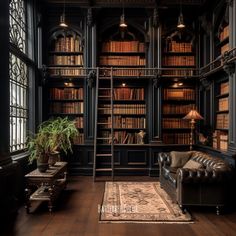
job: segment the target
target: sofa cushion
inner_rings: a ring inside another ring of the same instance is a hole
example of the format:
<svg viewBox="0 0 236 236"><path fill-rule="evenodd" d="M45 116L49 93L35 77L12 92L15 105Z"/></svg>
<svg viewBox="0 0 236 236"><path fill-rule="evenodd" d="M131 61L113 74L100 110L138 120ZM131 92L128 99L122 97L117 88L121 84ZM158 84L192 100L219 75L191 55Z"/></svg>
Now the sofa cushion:
<svg viewBox="0 0 236 236"><path fill-rule="evenodd" d="M186 164L182 167L185 169L198 169L203 168L203 165L202 164L191 159L189 160L188 160Z"/></svg>
<svg viewBox="0 0 236 236"><path fill-rule="evenodd" d="M171 163L170 167L176 168L183 167L186 162L190 159L191 155L191 153L189 152L184 152L172 151L171 153L170 151L171 159Z"/></svg>

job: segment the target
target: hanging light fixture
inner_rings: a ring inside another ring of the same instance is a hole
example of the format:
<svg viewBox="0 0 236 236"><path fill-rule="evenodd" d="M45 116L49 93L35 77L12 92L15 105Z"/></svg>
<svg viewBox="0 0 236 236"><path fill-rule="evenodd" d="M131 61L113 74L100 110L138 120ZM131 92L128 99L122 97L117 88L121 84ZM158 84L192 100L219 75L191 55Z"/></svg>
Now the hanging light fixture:
<svg viewBox="0 0 236 236"><path fill-rule="evenodd" d="M181 28L179 29L184 28L185 28L185 26L182 12L182 4L180 4L180 14L178 18L178 21L177 28Z"/></svg>
<svg viewBox="0 0 236 236"><path fill-rule="evenodd" d="M59 26L64 27L68 27L68 26L65 21L65 0L64 1L63 8L63 12L61 16L60 17L60 22Z"/></svg>
<svg viewBox="0 0 236 236"><path fill-rule="evenodd" d="M119 26L122 28L126 28L127 26L126 22L125 21L124 8L124 2L123 5L123 10L122 14L120 18L120 22Z"/></svg>

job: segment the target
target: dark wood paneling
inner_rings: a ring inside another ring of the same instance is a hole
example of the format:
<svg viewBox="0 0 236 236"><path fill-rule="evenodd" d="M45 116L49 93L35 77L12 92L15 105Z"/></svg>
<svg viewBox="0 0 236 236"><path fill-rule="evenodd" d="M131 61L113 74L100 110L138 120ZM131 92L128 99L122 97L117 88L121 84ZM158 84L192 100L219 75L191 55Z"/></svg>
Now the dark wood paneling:
<svg viewBox="0 0 236 236"><path fill-rule="evenodd" d="M127 153L127 162L128 166L137 166L135 165L142 166L147 166L148 164L147 154L146 150L128 150Z"/></svg>

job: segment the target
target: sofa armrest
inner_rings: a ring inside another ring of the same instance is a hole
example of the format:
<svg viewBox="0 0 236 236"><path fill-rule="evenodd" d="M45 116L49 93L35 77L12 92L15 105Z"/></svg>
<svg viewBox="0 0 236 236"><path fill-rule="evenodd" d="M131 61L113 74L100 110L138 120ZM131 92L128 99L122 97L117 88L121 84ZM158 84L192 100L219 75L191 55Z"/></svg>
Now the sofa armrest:
<svg viewBox="0 0 236 236"><path fill-rule="evenodd" d="M158 162L160 167L167 165L170 165L171 163L171 158L170 153L165 152L161 152L160 154L159 152L158 158Z"/></svg>
<svg viewBox="0 0 236 236"><path fill-rule="evenodd" d="M210 170L202 169L189 169L179 168L177 171L177 184L186 183L220 183L227 182L231 179L232 173L231 171Z"/></svg>

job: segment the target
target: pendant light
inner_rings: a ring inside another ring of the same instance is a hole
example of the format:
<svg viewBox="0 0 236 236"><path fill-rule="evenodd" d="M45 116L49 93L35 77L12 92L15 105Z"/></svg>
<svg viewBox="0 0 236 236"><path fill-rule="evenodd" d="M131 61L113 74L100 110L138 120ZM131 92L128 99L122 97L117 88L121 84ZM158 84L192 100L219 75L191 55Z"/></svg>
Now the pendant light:
<svg viewBox="0 0 236 236"><path fill-rule="evenodd" d="M122 14L120 18L120 22L119 26L122 28L126 28L127 26L126 22L125 21L124 8L124 2L123 5L123 10Z"/></svg>
<svg viewBox="0 0 236 236"><path fill-rule="evenodd" d="M62 27L68 27L68 26L65 21L65 0L64 1L63 8L63 12L61 16L60 17L60 22L59 26Z"/></svg>
<svg viewBox="0 0 236 236"><path fill-rule="evenodd" d="M180 4L180 14L178 18L178 21L177 28L181 29L186 27L185 26L182 12L182 4Z"/></svg>

